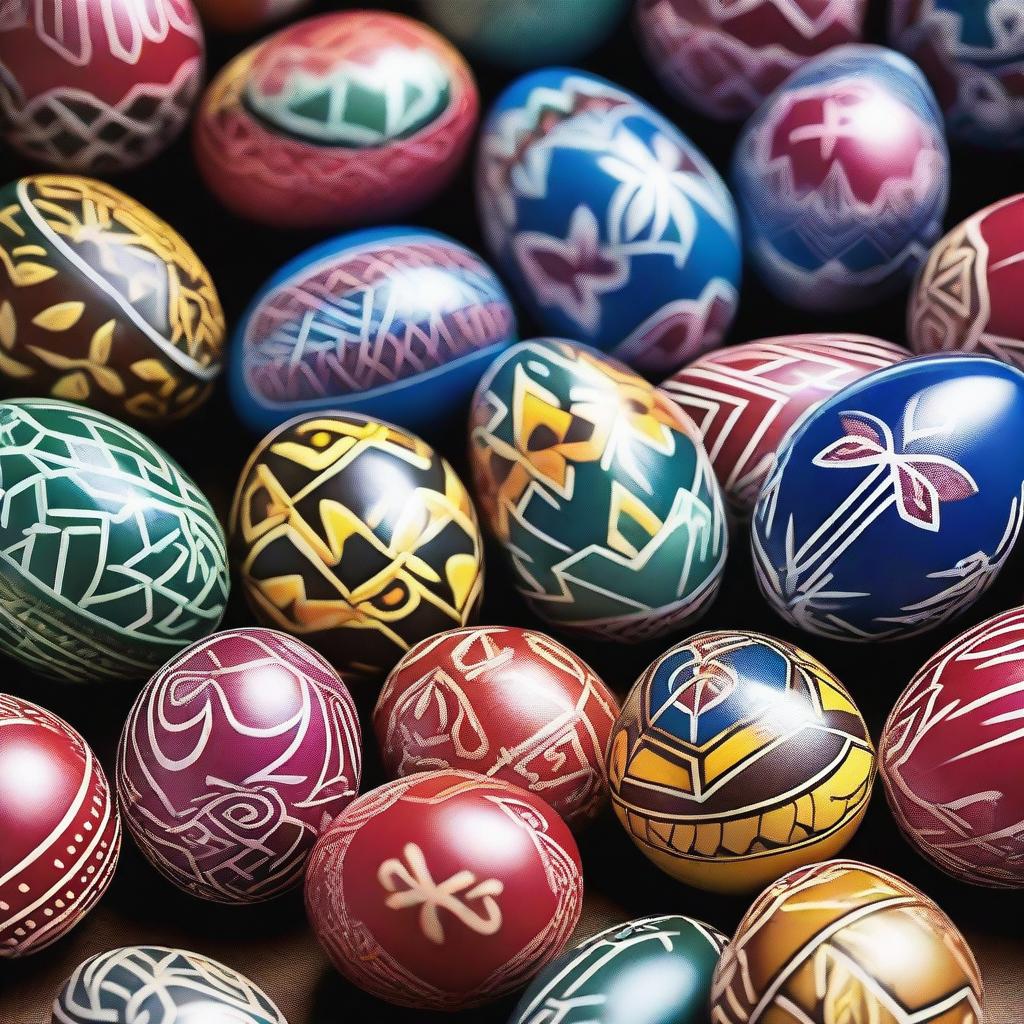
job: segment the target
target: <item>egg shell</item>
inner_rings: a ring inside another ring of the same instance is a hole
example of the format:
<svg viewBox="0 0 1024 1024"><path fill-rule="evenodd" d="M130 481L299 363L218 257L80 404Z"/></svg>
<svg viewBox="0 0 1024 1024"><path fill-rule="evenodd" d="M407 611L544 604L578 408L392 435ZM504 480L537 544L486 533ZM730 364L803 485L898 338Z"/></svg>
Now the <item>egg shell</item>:
<svg viewBox="0 0 1024 1024"><path fill-rule="evenodd" d="M373 722L385 769L391 777L403 777L422 771L452 768L467 770L518 785L545 799L571 826L583 825L601 809L607 796L605 754L611 729L620 709L617 698L584 661L557 641L537 631L513 627L483 626L449 631L421 642L405 655L388 676L375 708Z"/></svg>
<svg viewBox="0 0 1024 1024"><path fill-rule="evenodd" d="M45 396L80 402L116 417L158 426L190 414L208 398L222 366L225 319L216 288L199 257L170 225L132 198L105 183L79 176L44 174L21 178L0 189L0 253L6 256L0 276L0 377L6 395Z"/></svg>
<svg viewBox="0 0 1024 1024"><path fill-rule="evenodd" d="M0 402L0 478L3 488L0 522L0 649L46 676L79 682L118 679L144 679L172 655L216 629L224 613L230 584L224 535L212 507L197 486L170 457L141 433L99 412L57 400L27 399Z"/></svg>
<svg viewBox="0 0 1024 1024"><path fill-rule="evenodd" d="M640 0L635 9L638 36L652 69L668 92L706 115L723 120L742 119L753 113L769 94L807 60L833 47L862 39L867 0L745 0L739 3L723 3L719 0Z"/></svg>
<svg viewBox="0 0 1024 1024"><path fill-rule="evenodd" d="M834 48L806 63L776 90L745 125L734 152L732 178L742 217L747 256L768 288L785 303L814 311L839 312L869 306L908 284L940 231L948 197L950 170L941 114L923 73L902 55L878 46L851 44Z"/></svg>
<svg viewBox="0 0 1024 1024"><path fill-rule="evenodd" d="M202 88L205 46L199 18L191 0L19 0L4 6L3 45L0 60L0 127L7 142L31 161L40 161L64 170L107 174L137 167L161 153L182 131Z"/></svg>
<svg viewBox="0 0 1024 1024"><path fill-rule="evenodd" d="M830 1024L850 1006L866 1020L930 1020L962 1024L984 1021L982 980L974 957L962 934L937 905L908 882L880 868L852 861L832 860L793 871L764 891L746 913L715 970L709 1018L719 1024L750 1024L792 1018L808 1024Z"/></svg>
<svg viewBox="0 0 1024 1024"><path fill-rule="evenodd" d="M221 632L192 645L160 669L141 692L128 717L118 751L117 792L127 828L148 860L173 883L190 895L225 904L254 903L273 898L301 884L309 854L320 834L357 794L361 770L360 731L354 703L339 675L323 658L301 641L271 630L248 627Z"/></svg>
<svg viewBox="0 0 1024 1024"><path fill-rule="evenodd" d="M640 677L626 699L609 743L608 764L613 809L638 848L668 875L698 888L723 892L755 891L794 867L834 856L852 837L867 810L875 775L875 753L865 721L847 690L817 659L789 643L758 633L720 630L697 634L658 657Z"/></svg>
<svg viewBox="0 0 1024 1024"><path fill-rule="evenodd" d="M196 6L205 24L214 31L228 33L248 32L294 15L309 5L310 0L196 0Z"/></svg>
<svg viewBox="0 0 1024 1024"><path fill-rule="evenodd" d="M731 195L715 170L689 139L641 99L605 79L576 69L552 68L526 74L506 89L495 103L482 129L477 168L477 199L483 231L503 275L545 331L608 351L639 369L665 374L721 341L733 319L738 299L741 259L737 214Z"/></svg>
<svg viewBox="0 0 1024 1024"><path fill-rule="evenodd" d="M403 16L377 11L344 11L302 20L277 32L244 51L222 69L206 91L197 113L194 139L197 164L208 187L233 213L278 227L325 227L379 221L420 207L444 187L460 165L476 125L479 101L471 71L459 54L429 27Z"/></svg>
<svg viewBox="0 0 1024 1024"><path fill-rule="evenodd" d="M1024 492L1024 453L1005 441L1024 432L1024 373L987 357L947 355L916 358L873 373L844 389L807 416L785 443L755 506L752 527L754 563L761 591L779 615L807 631L839 640L873 641L924 632L960 614L988 589L1009 555L1020 530Z"/></svg>
<svg viewBox="0 0 1024 1024"><path fill-rule="evenodd" d="M837 391L870 372L906 359L912 354L905 348L873 337L837 334L809 334L769 338L728 347L702 356L666 380L661 387L699 428L717 477L733 510L742 517L749 516L781 442L801 417Z"/></svg>
<svg viewBox="0 0 1024 1024"><path fill-rule="evenodd" d="M259 291L235 331L231 364L231 391L236 411L251 429L265 431L298 414L330 409L359 412L415 428L428 427L464 407L487 363L515 339L516 321L511 302L493 271L475 253L443 234L414 227L388 227L347 234L316 246L284 265Z"/></svg>
<svg viewBox="0 0 1024 1024"><path fill-rule="evenodd" d="M120 820L103 771L91 749L74 729L51 712L17 697L0 693L0 821L3 825L3 841L0 845L0 960L34 954L61 938L79 923L106 891L115 871L120 848Z"/></svg>
<svg viewBox="0 0 1024 1024"><path fill-rule="evenodd" d="M480 509L508 558L518 590L538 615L559 628L579 631L600 639L637 642L669 632L702 615L718 591L729 544L721 491L694 424L663 394L624 366L588 348L553 339L539 339L514 345L494 362L477 387L470 415L470 460Z"/></svg>
<svg viewBox="0 0 1024 1024"><path fill-rule="evenodd" d="M388 783L358 799L319 841L310 861L306 884L306 906L312 927L337 969L353 983L377 997L402 1006L439 1010L463 1009L489 1002L519 987L563 949L580 916L584 883L578 850L567 826L542 799L510 784L461 771L437 771Z"/></svg>

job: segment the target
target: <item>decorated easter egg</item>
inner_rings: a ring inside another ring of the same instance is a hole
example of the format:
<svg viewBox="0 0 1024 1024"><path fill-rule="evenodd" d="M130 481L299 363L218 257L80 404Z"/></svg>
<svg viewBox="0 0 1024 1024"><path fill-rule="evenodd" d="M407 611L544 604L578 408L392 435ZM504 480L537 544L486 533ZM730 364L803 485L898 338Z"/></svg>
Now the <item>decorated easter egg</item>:
<svg viewBox="0 0 1024 1024"><path fill-rule="evenodd" d="M298 635L323 653L343 675L376 677L386 673L413 644L436 633L474 621L483 589L483 546L476 515L468 493L452 467L422 440L392 425L353 413L299 416L273 431L255 448L240 477L231 512L230 529L233 552L251 609L263 624Z"/></svg>
<svg viewBox="0 0 1024 1024"><path fill-rule="evenodd" d="M948 643L918 671L892 711L882 735L879 751L881 774L894 817L913 846L941 869L961 880L989 887L1024 889L1024 791L1017 783L1024 760L1022 665L1024 661L1024 609L1015 608L992 617Z"/></svg>
<svg viewBox="0 0 1024 1024"><path fill-rule="evenodd" d="M516 344L494 362L477 387L470 418L470 459L481 510L508 557L517 588L538 615L560 628L580 631L599 638L636 642L674 630L703 614L718 590L727 554L727 531L721 492L694 425L669 398L622 365L587 348L550 338Z"/></svg>
<svg viewBox="0 0 1024 1024"><path fill-rule="evenodd" d="M688 884L713 891L736 892L756 890L795 867L835 855L852 837L866 812L875 775L875 754L864 719L846 689L819 661L797 647L763 634L722 630L697 634L658 657L639 678L625 701L608 749L609 778L614 812L640 850L666 873Z"/></svg>
<svg viewBox="0 0 1024 1024"><path fill-rule="evenodd" d="M732 321L738 300L741 257L737 215L729 191L700 151L675 127L636 96L597 76L573 69L546 69L523 76L499 96L482 130L477 171L477 197L484 234L505 276L538 322L550 333L590 344L646 371L666 373L720 342Z"/></svg>
<svg viewBox="0 0 1024 1024"><path fill-rule="evenodd" d="M123 419L158 424L188 415L206 400L221 369L225 321L218 294L203 263L174 229L132 198L105 183L76 176L44 174L20 178L0 190L0 253L6 256L0 276L0 381L6 395L45 396L80 402Z"/></svg>
<svg viewBox="0 0 1024 1024"><path fill-rule="evenodd" d="M1024 430L1024 373L988 358L958 355L922 357L875 372L841 391L809 414L785 442L758 499L752 522L752 545L757 578L764 596L782 617L805 630L835 639L865 641L893 638L925 631L958 615L980 597L996 577L1014 546L1024 513L1024 453L1005 441Z"/></svg>
<svg viewBox="0 0 1024 1024"><path fill-rule="evenodd" d="M870 372L908 358L912 354L900 346L870 336L834 334L809 334L770 338L732 346L706 354L665 381L661 387L698 426L720 484L734 511L748 516L784 438L801 417L837 391Z"/></svg>
<svg viewBox="0 0 1024 1024"><path fill-rule="evenodd" d="M195 0L198 11L209 28L221 32L247 32L294 15L309 5L310 0Z"/></svg>
<svg viewBox="0 0 1024 1024"><path fill-rule="evenodd" d="M709 1019L719 1024L766 1024L794 1019L809 1024L830 1024L844 1019L871 1021L941 1021L945 1024L975 1024L984 1020L982 979L972 952L958 929L934 902L902 878L876 867L852 861L834 860L795 870L765 890L748 910L715 969Z"/></svg>
<svg viewBox="0 0 1024 1024"><path fill-rule="evenodd" d="M677 914L643 918L612 926L559 957L535 978L510 1017L510 1024L546 1024L554 1020L568 1024L706 1024L708 1000L713 972L728 938L709 925Z"/></svg>
<svg viewBox="0 0 1024 1024"><path fill-rule="evenodd" d="M460 55L441 37L426 26L403 16L377 11L345 11L306 19L280 30L237 56L219 72L204 96L197 114L195 141L196 161L209 189L234 213L275 226L322 227L383 219L419 207L445 186L460 164L476 124L479 102L472 74Z"/></svg>
<svg viewBox="0 0 1024 1024"><path fill-rule="evenodd" d="M104 174L133 168L154 158L180 134L201 91L204 67L204 40L199 18L191 0L23 0L5 5L0 26L0 128L6 141L30 160L41 161L66 170Z"/></svg>
<svg viewBox="0 0 1024 1024"><path fill-rule="evenodd" d="M578 849L566 825L543 799L507 783L460 771L436 771L385 784L354 802L321 838L311 857L306 883L306 906L314 931L338 970L360 988L397 1005L451 1011L481 1004L517 989L562 950L581 914L583 882Z"/></svg>
<svg viewBox="0 0 1024 1024"><path fill-rule="evenodd" d="M75 681L145 678L168 658L217 627L225 611L230 583L223 531L209 503L193 481L162 450L137 431L101 413L54 399L0 401L0 478L3 488L0 522L0 649L44 675Z"/></svg>
<svg viewBox="0 0 1024 1024"><path fill-rule="evenodd" d="M619 709L617 698L585 662L563 645L542 633L522 628L482 626L449 631L420 642L399 661L386 680L372 717L385 768L392 777L436 769L460 768L521 786L546 800L570 825L581 824L596 814L607 796L605 757L608 740Z"/></svg>
<svg viewBox="0 0 1024 1024"><path fill-rule="evenodd" d="M269 997L250 980L226 965L190 951L156 946L130 946L99 953L80 964L65 983L53 1003L52 1024L93 1024L98 1021L122 1024L145 1021L157 1024L288 1024Z"/></svg>
<svg viewBox="0 0 1024 1024"><path fill-rule="evenodd" d="M301 641L276 631L248 627L220 632L193 645L164 665L141 692L128 717L118 750L117 791L126 826L149 861L177 886L192 895L222 903L239 904L268 900L300 884L309 854L321 832L357 794L361 771L360 732L354 704L341 678L323 658Z"/></svg>
<svg viewBox="0 0 1024 1024"><path fill-rule="evenodd" d="M766 285L785 303L807 309L836 312L867 306L907 285L941 230L949 188L949 161L940 112L922 72L903 56L880 47L852 44L835 48L807 62L767 99L745 126L734 153L733 180L742 215L748 256Z"/></svg>
<svg viewBox="0 0 1024 1024"><path fill-rule="evenodd" d="M709 116L721 119L740 119L750 115L777 86L811 58L833 47L862 39L867 0L746 0L731 3L718 0L640 0L636 8L636 23L640 41L653 70L665 88L677 98Z"/></svg>
<svg viewBox="0 0 1024 1024"><path fill-rule="evenodd" d="M394 227L355 232L318 245L285 265L258 292L235 332L231 374L232 396L239 415L252 429L264 431L298 414L323 410L349 410L382 417L410 427L426 426L465 405L487 363L515 338L516 322L511 303L496 275L475 253L445 235L419 228Z"/></svg>
<svg viewBox="0 0 1024 1024"><path fill-rule="evenodd" d="M3 841L0 845L0 959L20 957L35 953L61 938L78 924L105 892L116 868L120 846L120 826L117 811L101 766L81 736L61 719L46 710L19 698L0 693L0 820L3 826Z"/></svg>

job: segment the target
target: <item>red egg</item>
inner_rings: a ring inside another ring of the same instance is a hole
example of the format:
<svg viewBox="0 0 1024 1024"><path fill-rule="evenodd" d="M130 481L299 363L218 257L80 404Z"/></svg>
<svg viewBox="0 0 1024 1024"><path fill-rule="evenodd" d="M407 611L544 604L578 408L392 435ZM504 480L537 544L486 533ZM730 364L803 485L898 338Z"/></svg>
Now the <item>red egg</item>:
<svg viewBox="0 0 1024 1024"><path fill-rule="evenodd" d="M374 725L385 768L392 777L446 768L464 769L518 785L544 798L570 825L582 824L597 812L606 795L605 751L619 708L617 698L585 662L561 644L542 633L514 627L457 628L420 642L403 657L387 678L374 711Z"/></svg>
<svg viewBox="0 0 1024 1024"><path fill-rule="evenodd" d="M0 958L24 956L35 953L62 937L84 917L107 889L116 867L120 846L120 822L102 769L83 738L64 721L43 708L10 695L0 694Z"/></svg>
<svg viewBox="0 0 1024 1024"><path fill-rule="evenodd" d="M315 932L336 966L352 982L381 999L408 1007L453 1010L479 1005L518 988L564 948L581 912L583 885L578 849L567 826L544 800L517 787L468 772L439 770L388 783L355 801L319 841L310 860L306 882L306 909Z"/></svg>

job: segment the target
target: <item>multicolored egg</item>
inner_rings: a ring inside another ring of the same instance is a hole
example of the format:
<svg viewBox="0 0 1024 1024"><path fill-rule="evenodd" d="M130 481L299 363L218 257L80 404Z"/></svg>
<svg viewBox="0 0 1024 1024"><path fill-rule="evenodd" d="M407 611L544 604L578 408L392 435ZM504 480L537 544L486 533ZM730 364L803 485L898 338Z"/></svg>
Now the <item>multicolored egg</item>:
<svg viewBox="0 0 1024 1024"><path fill-rule="evenodd" d="M609 746L608 761L613 810L639 849L667 874L690 885L713 891L738 892L757 890L793 868L836 855L852 837L866 813L875 774L875 754L865 721L846 689L819 661L797 647L763 634L728 631L702 632L670 649L647 667L626 699Z"/></svg>
<svg viewBox="0 0 1024 1024"><path fill-rule="evenodd" d="M30 160L44 162L65 170L104 174L135 168L160 154L182 131L202 88L205 46L199 18L191 0L22 0L5 5L0 26L4 41L0 58L0 128L6 141Z"/></svg>
<svg viewBox="0 0 1024 1024"><path fill-rule="evenodd" d="M422 440L392 425L355 414L327 413L299 416L271 432L253 451L240 477L230 516L231 545L250 607L261 623L299 636L324 654L343 676L380 677L414 644L436 633L474 622L483 590L483 544L471 498L452 467Z"/></svg>
<svg viewBox="0 0 1024 1024"><path fill-rule="evenodd" d="M477 196L483 231L504 275L545 331L609 351L637 368L664 374L720 343L732 321L738 300L741 256L737 215L729 191L700 151L675 127L636 96L595 75L571 69L545 69L521 77L498 98L483 128L477 170Z"/></svg>
<svg viewBox="0 0 1024 1024"><path fill-rule="evenodd" d="M232 397L238 413L251 429L265 431L298 414L327 410L348 410L382 417L409 427L426 427L464 406L486 365L516 337L516 319L510 301L496 275L475 253L445 235L419 228L391 227L346 234L309 250L281 268L259 291L236 329L231 364Z"/></svg>
<svg viewBox="0 0 1024 1024"><path fill-rule="evenodd" d="M835 46L859 41L863 35L867 0L745 0L729 4L716 0L640 0L635 10L638 35L653 70L665 88L678 99L709 116L725 120L744 118L755 111L769 94L806 61Z"/></svg>
<svg viewBox="0 0 1024 1024"><path fill-rule="evenodd" d="M421 642L402 658L389 675L374 710L373 721L385 768L391 777L403 777L417 772L452 768L466 770L521 786L546 800L570 825L581 825L598 813L607 795L605 756L611 730L619 711L618 699L583 660L554 639L536 631L512 627L481 626L445 632Z"/></svg>
<svg viewBox="0 0 1024 1024"><path fill-rule="evenodd" d="M883 731L879 752L882 778L893 815L912 846L951 876L973 884L999 888L1024 889L1024 792L1018 782L1024 761L1024 738L1019 725L1024 716L1021 667L1024 660L1024 609L1016 608L990 618L948 643L918 671L894 708Z"/></svg>
<svg viewBox="0 0 1024 1024"><path fill-rule="evenodd" d="M518 589L537 614L554 625L604 639L637 642L675 630L703 614L717 592L727 554L727 530L721 491L694 424L662 393L622 365L586 348L550 338L515 344L494 362L477 387L470 416L470 458L480 507L509 560Z"/></svg>
<svg viewBox="0 0 1024 1024"><path fill-rule="evenodd" d="M902 347L880 339L858 335L812 334L770 338L728 347L707 354L677 372L660 386L699 428L716 474L731 507L742 516L749 516L764 481L773 466L777 450L789 431L805 414L841 388L869 373L907 358L912 354Z"/></svg>
<svg viewBox="0 0 1024 1024"><path fill-rule="evenodd" d="M881 47L852 44L835 48L809 61L774 92L746 124L734 154L733 181L741 211L748 256L766 285L785 303L811 310L837 312L868 306L907 285L940 232L949 190L949 160L940 111L921 71L903 56Z"/></svg>
<svg viewBox="0 0 1024 1024"><path fill-rule="evenodd" d="M762 593L781 616L806 631L840 640L873 641L921 633L959 615L987 590L1013 549L1024 515L1024 453L1005 441L1024 431L1024 373L988 358L958 355L923 357L877 371L848 387L810 413L786 441L761 492L752 519L754 565Z"/></svg>
<svg viewBox="0 0 1024 1024"><path fill-rule="evenodd" d="M472 74L463 59L443 38L421 23L398 15L376 11L348 11L321 15L288 26L243 52L223 68L206 91L197 115L195 138L196 161L208 187L232 212L279 227L324 227L383 220L420 207L446 185L462 161L478 118L478 96Z"/></svg>
<svg viewBox="0 0 1024 1024"><path fill-rule="evenodd" d="M0 693L0 820L3 824L3 841L0 845L0 959L26 956L48 947L76 926L106 891L114 873L120 849L120 824L114 801L102 769L88 745L67 723L43 708L14 696Z"/></svg>
<svg viewBox="0 0 1024 1024"><path fill-rule="evenodd" d="M214 31L223 32L248 32L291 16L309 5L310 0L195 0L197 8L205 24Z"/></svg>
<svg viewBox="0 0 1024 1024"><path fill-rule="evenodd" d="M982 980L976 961L964 937L937 905L911 884L880 868L852 861L834 860L795 870L764 891L747 912L716 967L708 1018L719 1024L762 1024L789 1019L814 1024L833 1024L854 1011L865 1021L941 1021L950 1024L975 1024L984 1020Z"/></svg>
<svg viewBox="0 0 1024 1024"><path fill-rule="evenodd" d="M273 898L301 884L309 854L320 834L357 794L361 770L360 731L354 703L339 675L321 656L299 640L272 630L248 627L220 632L190 647L164 665L141 692L125 723L118 752L117 791L126 826L147 859L174 884L191 895L225 904L255 903Z"/></svg>
<svg viewBox="0 0 1024 1024"><path fill-rule="evenodd" d="M137 431L101 413L55 399L0 401L0 506L0 650L45 675L73 681L146 678L167 659L216 628L225 612L230 582L224 536L212 507L193 481L162 450Z"/></svg>
<svg viewBox="0 0 1024 1024"><path fill-rule="evenodd" d="M0 278L0 375L5 393L76 401L129 421L162 424L188 415L207 400L222 366L225 320L217 292L204 264L175 230L137 201L103 182L76 176L46 174L23 177L0 189L0 253L4 256Z"/></svg>
<svg viewBox="0 0 1024 1024"><path fill-rule="evenodd" d="M581 914L583 881L578 849L567 827L545 801L513 785L461 771L437 771L386 784L357 800L319 841L310 861L306 884L306 906L313 929L338 970L353 983L377 997L399 1005L432 1010L455 1010L481 1005L518 988L563 949Z"/></svg>

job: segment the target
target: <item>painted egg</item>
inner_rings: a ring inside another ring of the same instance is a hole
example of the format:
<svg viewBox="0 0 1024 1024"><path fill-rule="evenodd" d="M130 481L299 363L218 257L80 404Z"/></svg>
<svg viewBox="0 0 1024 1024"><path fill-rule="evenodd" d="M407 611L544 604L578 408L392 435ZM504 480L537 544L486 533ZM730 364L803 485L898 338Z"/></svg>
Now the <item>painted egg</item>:
<svg viewBox="0 0 1024 1024"><path fill-rule="evenodd" d="M736 892L756 890L795 867L835 855L851 839L866 812L875 775L875 754L864 719L846 689L817 659L790 644L762 634L728 631L703 632L669 649L647 668L628 695L609 744L609 776L614 812L640 850L667 874L688 884L711 891Z"/></svg>
<svg viewBox="0 0 1024 1024"><path fill-rule="evenodd" d="M620 709L617 698L583 660L554 639L536 631L512 627L483 626L449 631L421 642L403 657L387 678L372 717L385 768L392 778L435 769L463 769L518 785L545 799L571 826L584 823L599 811L607 795L605 756L611 729Z"/></svg>
<svg viewBox="0 0 1024 1024"><path fill-rule="evenodd" d="M709 925L677 914L643 918L610 927L560 957L541 972L526 991L510 1018L510 1024L638 1024L705 1024L712 976L727 937Z"/></svg>
<svg viewBox="0 0 1024 1024"><path fill-rule="evenodd" d="M135 168L160 154L181 132L201 91L204 69L204 40L199 18L191 0L22 0L5 5L2 20L3 45L0 60L0 127L7 142L31 161L41 161L66 170L105 174Z"/></svg>
<svg viewBox="0 0 1024 1024"><path fill-rule="evenodd" d="M116 868L120 846L120 825L116 808L102 769L88 745L67 723L43 708L13 696L0 693L0 820L3 824L3 841L0 845L0 959L27 956L49 946L76 926L106 891Z"/></svg>
<svg viewBox="0 0 1024 1024"><path fill-rule="evenodd" d="M922 353L953 350L985 353L1024 369L1024 315L1018 299L1024 290L1024 240L1024 194L1018 194L996 203L967 218L933 247L912 291L908 309L908 332L913 349Z"/></svg>
<svg viewBox="0 0 1024 1024"><path fill-rule="evenodd" d="M990 618L948 643L918 671L891 713L880 742L881 773L891 809L905 836L919 852L952 876L980 886L1024 889L1024 791L1016 782L1024 765L1024 738L1019 725L1024 716L1024 696L1021 685L1021 663L1024 658L1024 609L1016 608Z"/></svg>
<svg viewBox="0 0 1024 1024"><path fill-rule="evenodd" d="M386 418L409 427L423 427L464 406L488 362L515 339L516 319L510 302L495 274L475 253L445 235L419 228L394 227L351 233L319 245L286 264L260 290L236 329L231 370L232 395L237 413L254 430L265 431L298 414L324 410L348 410Z"/></svg>
<svg viewBox="0 0 1024 1024"><path fill-rule="evenodd" d="M739 515L748 516L775 459L776 452L791 428L808 412L837 391L870 372L906 359L912 354L900 346L873 337L837 334L809 334L770 338L724 348L701 357L664 382L661 387L698 426L716 474L730 505Z"/></svg>
<svg viewBox="0 0 1024 1024"><path fill-rule="evenodd" d="M940 112L922 72L903 56L880 47L851 44L835 48L808 62L769 97L745 126L734 153L733 178L741 211L748 256L766 285L785 303L811 310L838 312L871 305L907 284L940 233L948 195L949 161Z"/></svg>
<svg viewBox="0 0 1024 1024"><path fill-rule="evenodd" d="M320 833L357 795L361 769L360 730L353 701L340 677L323 658L301 641L269 629L242 628L218 633L191 646L161 668L141 692L128 717L118 751L117 790L125 824L147 859L175 885L192 895L221 903L240 904L268 900L301 884L307 859Z"/></svg>
<svg viewBox="0 0 1024 1024"><path fill-rule="evenodd" d="M0 525L0 649L43 675L74 681L145 678L180 649L215 630L224 613L230 584L224 536L212 507L193 481L163 451L136 430L100 413L54 399L0 401L0 479L2 486Z"/></svg>
<svg viewBox="0 0 1024 1024"><path fill-rule="evenodd" d="M933 355L877 371L848 387L810 413L784 444L754 508L752 536L755 570L763 594L781 617L810 632L842 640L870 641L911 635L937 626L967 609L995 579L1014 546L1024 513L1024 454L1004 440L1024 433L1024 373L985 357Z"/></svg>
<svg viewBox="0 0 1024 1024"><path fill-rule="evenodd" d="M294 15L309 5L310 0L196 0L196 6L204 21L209 28L219 32L248 32Z"/></svg>
<svg viewBox="0 0 1024 1024"><path fill-rule="evenodd" d="M378 11L346 11L306 19L281 30L235 57L214 79L199 106L195 135L196 160L208 187L232 212L280 227L317 227L381 220L423 205L446 185L462 161L478 118L478 97L472 74L460 55L439 35L413 19Z"/></svg>
<svg viewBox="0 0 1024 1024"><path fill-rule="evenodd" d="M864 1021L941 1021L945 1024L976 1024L984 1019L982 980L972 952L958 929L934 902L909 883L885 870L857 862L834 860L795 870L764 891L745 914L732 941L726 947L715 971L709 1018L719 1024L764 1024L784 1020L829 1024L842 1020L849 1008Z"/></svg>
<svg viewBox="0 0 1024 1024"><path fill-rule="evenodd" d="M80 964L68 979L54 1001L51 1024L93 1024L97 1021L107 1021L117 1024L146 1021L157 1024L287 1024L284 1017L267 995L247 978L231 968L207 957L188 951L157 946L129 946L97 954Z"/></svg>
<svg viewBox="0 0 1024 1024"><path fill-rule="evenodd" d="M711 117L727 120L744 118L753 113L774 89L811 58L835 46L859 41L863 35L867 0L753 0L724 4L718 0L640 0L636 8L637 34L651 66L664 87L678 99Z"/></svg>
<svg viewBox="0 0 1024 1024"><path fill-rule="evenodd" d="M669 398L622 365L591 350L550 338L516 344L494 362L477 387L470 418L470 458L480 507L508 557L518 589L537 614L554 625L604 638L635 643L674 630L702 615L717 592L727 555L727 530L721 492L694 425Z"/></svg>
<svg viewBox="0 0 1024 1024"><path fill-rule="evenodd" d="M738 299L741 256L736 210L728 190L701 152L675 127L636 96L597 76L571 69L546 69L523 76L498 98L483 128L477 170L477 197L483 230L499 265L537 321L550 333L592 345L646 371L666 373L720 342L733 319Z"/></svg>
<svg viewBox="0 0 1024 1024"><path fill-rule="evenodd" d="M338 970L359 987L386 1001L415 1008L454 1010L480 1005L518 988L563 949L580 916L584 883L577 847L567 826L543 800L513 785L461 771L437 771L389 783L356 800L320 840L311 858L306 883L306 906L314 931Z"/></svg>
<svg viewBox="0 0 1024 1024"><path fill-rule="evenodd" d="M49 396L80 402L122 419L159 424L188 415L208 399L221 368L225 321L217 291L203 263L175 230L131 197L102 182L73 175L35 175L16 180L0 190L0 253L5 254L0 282L0 379L7 395Z"/></svg>
<svg viewBox="0 0 1024 1024"><path fill-rule="evenodd" d="M230 525L232 548L250 607L261 623L300 636L323 653L344 676L380 677L414 644L430 635L475 621L483 587L483 544L471 498L451 466L422 440L392 425L355 414L329 413L299 416L273 431L255 448L241 475L232 507Z"/></svg>

